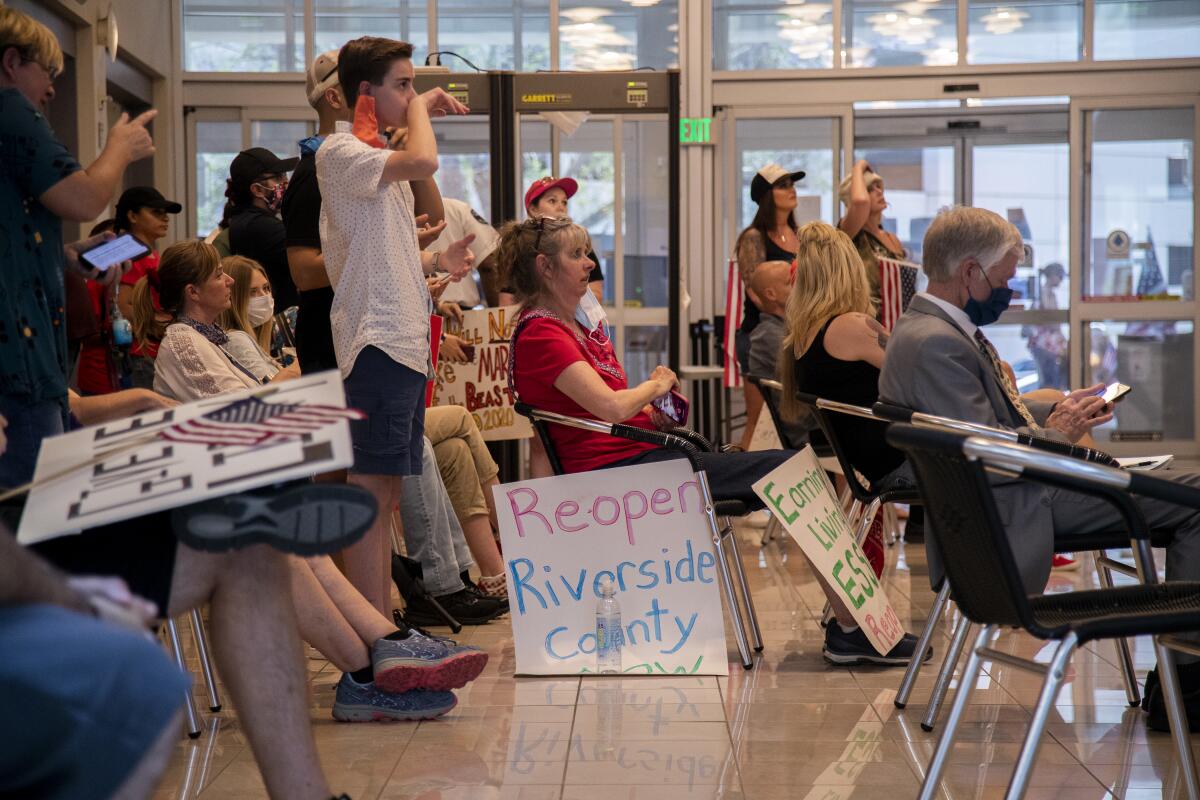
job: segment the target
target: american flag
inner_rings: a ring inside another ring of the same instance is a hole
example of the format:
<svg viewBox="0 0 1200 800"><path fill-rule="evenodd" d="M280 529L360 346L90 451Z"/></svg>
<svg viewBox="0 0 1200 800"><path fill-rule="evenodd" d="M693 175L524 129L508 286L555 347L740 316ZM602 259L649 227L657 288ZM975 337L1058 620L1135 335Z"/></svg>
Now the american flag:
<svg viewBox="0 0 1200 800"><path fill-rule="evenodd" d="M736 355L736 335L743 322L744 304L744 292L736 258L731 258L728 263L727 272L727 293L725 311L725 326L723 340L724 362L723 385L727 388L736 388L742 385L742 377Z"/></svg>
<svg viewBox="0 0 1200 800"><path fill-rule="evenodd" d="M211 412L170 426L157 434L159 438L174 442L223 446L248 446L290 440L315 431L341 420L364 419L365 415L358 410L324 405L267 403L253 396L235 402Z"/></svg>
<svg viewBox="0 0 1200 800"><path fill-rule="evenodd" d="M901 315L908 306L916 292L917 266L893 259L878 258L880 273L880 298L879 321L884 328L890 332Z"/></svg>

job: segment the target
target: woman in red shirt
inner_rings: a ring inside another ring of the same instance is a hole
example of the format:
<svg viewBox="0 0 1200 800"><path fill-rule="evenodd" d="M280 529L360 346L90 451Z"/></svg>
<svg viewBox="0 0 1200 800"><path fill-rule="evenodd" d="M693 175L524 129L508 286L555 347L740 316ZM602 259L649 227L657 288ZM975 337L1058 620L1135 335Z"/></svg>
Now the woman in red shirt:
<svg viewBox="0 0 1200 800"><path fill-rule="evenodd" d="M152 250L148 255L134 262L129 270L122 276L118 297L119 310L126 319L134 323L134 308L138 305L134 296L134 290L140 279L152 272L157 273L160 255L154 249L157 242L168 234L169 215L181 213L182 205L168 200L153 187L131 187L122 194L117 204L115 230L119 233L128 232ZM157 337L136 337L130 348L131 386L149 389L153 388L154 362L158 349ZM169 315L162 313L154 286L156 280L149 282L157 323L169 322Z"/></svg>
<svg viewBox="0 0 1200 800"><path fill-rule="evenodd" d="M544 218L509 224L502 232L497 262L522 304L511 341L509 373L513 388L522 401L540 409L571 416L654 429L667 422L650 403L678 386L676 375L665 366L657 366L649 379L632 388L602 327L589 330L575 320L575 309L588 287L593 262L588 258L590 236L570 219ZM663 461L684 457L673 450L565 426L551 425L549 431L564 470L569 473ZM737 500L760 505L751 485L794 455L790 449L758 452L704 453L699 457L716 500ZM886 654L877 653L837 594L818 576L838 619L827 628L823 656L834 664L851 665L865 662L893 666L905 666L916 651L916 638L907 634Z"/></svg>

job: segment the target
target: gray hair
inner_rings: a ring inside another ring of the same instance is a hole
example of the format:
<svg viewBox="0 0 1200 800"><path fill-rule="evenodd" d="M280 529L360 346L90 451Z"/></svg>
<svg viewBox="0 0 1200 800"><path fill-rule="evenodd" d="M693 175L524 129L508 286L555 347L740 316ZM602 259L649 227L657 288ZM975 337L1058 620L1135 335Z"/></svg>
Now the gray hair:
<svg viewBox="0 0 1200 800"><path fill-rule="evenodd" d="M984 269L993 265L1010 252L1022 247L1022 236L1015 226L994 212L972 207L958 206L942 210L932 222L926 232L923 245L923 269L931 282L943 283L951 280L959 267L965 260L974 258Z"/></svg>

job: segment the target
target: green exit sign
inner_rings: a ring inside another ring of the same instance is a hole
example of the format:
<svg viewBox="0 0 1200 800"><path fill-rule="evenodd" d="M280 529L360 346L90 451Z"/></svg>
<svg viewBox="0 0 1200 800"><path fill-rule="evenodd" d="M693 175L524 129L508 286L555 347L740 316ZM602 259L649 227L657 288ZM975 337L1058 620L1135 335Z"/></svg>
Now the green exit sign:
<svg viewBox="0 0 1200 800"><path fill-rule="evenodd" d="M703 117L701 118L680 118L680 145L715 145L713 117Z"/></svg>

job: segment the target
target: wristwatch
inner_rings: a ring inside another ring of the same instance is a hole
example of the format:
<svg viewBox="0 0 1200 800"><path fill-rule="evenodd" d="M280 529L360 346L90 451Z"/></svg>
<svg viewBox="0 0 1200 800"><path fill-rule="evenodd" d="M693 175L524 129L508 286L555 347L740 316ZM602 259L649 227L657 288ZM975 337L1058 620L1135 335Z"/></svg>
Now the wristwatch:
<svg viewBox="0 0 1200 800"><path fill-rule="evenodd" d="M432 265L432 272L436 272L438 269L441 252L439 251L433 253Z"/></svg>

